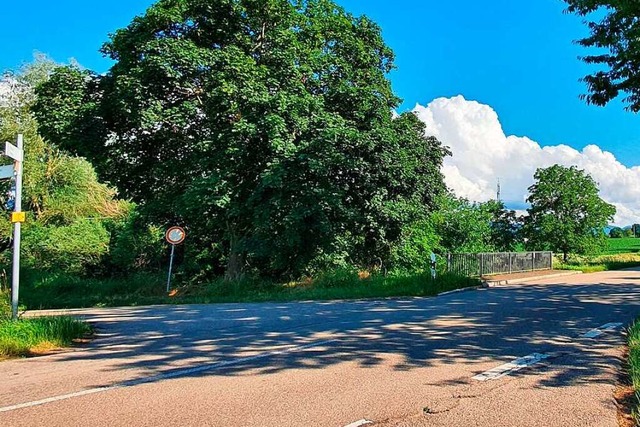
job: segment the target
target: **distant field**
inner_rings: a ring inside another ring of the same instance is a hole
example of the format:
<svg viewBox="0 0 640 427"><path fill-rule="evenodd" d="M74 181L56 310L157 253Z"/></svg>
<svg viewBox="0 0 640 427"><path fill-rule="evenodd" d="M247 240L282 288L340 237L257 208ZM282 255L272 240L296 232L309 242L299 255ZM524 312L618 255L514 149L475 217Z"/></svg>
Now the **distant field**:
<svg viewBox="0 0 640 427"><path fill-rule="evenodd" d="M636 253L640 252L640 238L635 238L612 238L608 239L608 248L602 254L613 254L632 253Z"/></svg>

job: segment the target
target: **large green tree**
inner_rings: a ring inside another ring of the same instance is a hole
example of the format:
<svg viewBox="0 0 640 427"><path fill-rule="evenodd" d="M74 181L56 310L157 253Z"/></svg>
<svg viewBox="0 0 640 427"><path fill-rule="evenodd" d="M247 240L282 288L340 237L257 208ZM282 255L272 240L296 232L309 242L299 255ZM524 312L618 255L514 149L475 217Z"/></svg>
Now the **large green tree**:
<svg viewBox="0 0 640 427"><path fill-rule="evenodd" d="M584 253L593 252L607 244L604 229L613 218L616 211L615 207L600 199L598 186L591 176L574 166L568 167L555 165L550 167L538 169L534 176L535 182L529 189L528 201L531 205L525 225L525 233L528 239L528 244L531 248L541 250L546 249L561 253L566 262L569 253Z"/></svg>
<svg viewBox="0 0 640 427"><path fill-rule="evenodd" d="M162 221L179 221L190 227L190 246L199 248L197 256L218 257L224 262L227 278L237 278L250 267L264 274L295 274L334 264L372 265L388 261L404 227L424 217L435 206L435 198L445 190L440 168L447 151L435 138L425 137L424 125L410 112L394 119L392 112L399 102L386 75L393 67L393 54L382 38L380 28L366 17L354 17L329 0L161 0L125 28L117 31L102 51L116 63L104 77L70 68L57 71L41 89L36 111L43 133L66 148L92 159L104 177Z"/></svg>
<svg viewBox="0 0 640 427"><path fill-rule="evenodd" d="M598 49L598 53L582 57L585 63L603 67L583 79L588 86L589 94L584 96L588 103L602 106L622 94L629 110L636 112L640 111L640 2L631 0L564 0L568 5L567 11L584 17L590 32L590 36L577 40L579 44L585 47Z"/></svg>

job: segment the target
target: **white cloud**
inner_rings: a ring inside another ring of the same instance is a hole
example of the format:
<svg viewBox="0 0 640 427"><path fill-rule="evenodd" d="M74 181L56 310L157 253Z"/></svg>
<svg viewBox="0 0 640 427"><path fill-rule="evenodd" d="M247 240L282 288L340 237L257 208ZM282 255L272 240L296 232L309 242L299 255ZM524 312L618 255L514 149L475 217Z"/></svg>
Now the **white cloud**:
<svg viewBox="0 0 640 427"><path fill-rule="evenodd" d="M457 96L452 98L438 98L425 107L418 104L413 111L426 123L428 133L436 137L451 149L453 156L446 159L443 169L447 185L458 195L476 201L485 201L495 197L497 181L501 182L503 200L509 205L517 209L522 209L527 195L527 189L533 182L533 174L537 168L560 164L567 166L575 165L589 173L599 184L602 198L616 206L618 211L613 223L620 225L640 223L640 167L636 166L629 168L620 163L612 153L604 151L595 145L588 145L581 152L566 145L542 147L536 142L526 137L509 136L505 135L496 112L489 106Z"/></svg>

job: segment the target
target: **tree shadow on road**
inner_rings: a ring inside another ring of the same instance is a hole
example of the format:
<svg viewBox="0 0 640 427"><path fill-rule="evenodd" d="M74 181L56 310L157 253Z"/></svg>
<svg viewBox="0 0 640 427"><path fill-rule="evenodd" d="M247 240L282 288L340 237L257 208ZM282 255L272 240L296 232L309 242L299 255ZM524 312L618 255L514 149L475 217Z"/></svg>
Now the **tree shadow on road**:
<svg viewBox="0 0 640 427"><path fill-rule="evenodd" d="M586 332L608 322L629 323L640 311L640 288L635 277L626 277L615 284L565 285L554 283L459 293L436 298L408 298L377 301L234 304L106 309L86 318L98 328L98 338L86 349L57 356L58 361L109 361L99 367L103 372L129 370L132 383L160 381L168 376L225 376L274 373L295 369L320 369L346 362L356 363L364 369L393 361L389 368L401 371L442 365L465 364L475 373L481 372L480 365L492 361L497 365L534 352L557 354L548 364L566 369L552 369L539 386L555 387L572 385L579 381L599 381L615 360L602 356L602 350L621 341L610 334L596 340L579 338ZM202 368L196 372L184 372L190 368Z"/></svg>

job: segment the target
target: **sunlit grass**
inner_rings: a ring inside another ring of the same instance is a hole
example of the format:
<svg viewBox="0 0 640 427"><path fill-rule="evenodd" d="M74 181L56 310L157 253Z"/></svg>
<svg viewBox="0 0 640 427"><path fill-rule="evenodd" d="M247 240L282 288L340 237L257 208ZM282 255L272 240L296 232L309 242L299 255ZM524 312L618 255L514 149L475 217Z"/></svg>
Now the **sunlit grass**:
<svg viewBox="0 0 640 427"><path fill-rule="evenodd" d="M640 254L632 253L627 253L623 254L615 254L592 256L571 256L567 263L563 263L560 258L556 258L554 265L554 269L571 270L578 270L587 273L611 270L618 270L626 268L631 268L640 266Z"/></svg>
<svg viewBox="0 0 640 427"><path fill-rule="evenodd" d="M640 253L640 238L628 237L623 238L611 238L607 240L607 248L604 252L604 254L617 254L636 253Z"/></svg>
<svg viewBox="0 0 640 427"><path fill-rule="evenodd" d="M629 373L634 391L635 396L634 403L632 410L632 414L639 426L640 424L640 319L638 319L628 328L629 366Z"/></svg>
<svg viewBox="0 0 640 427"><path fill-rule="evenodd" d="M0 357L16 357L42 353L52 349L66 347L70 345L77 339L87 335L90 331L89 325L73 318L65 316L53 317L26 318L15 321L8 319L0 320Z"/></svg>

